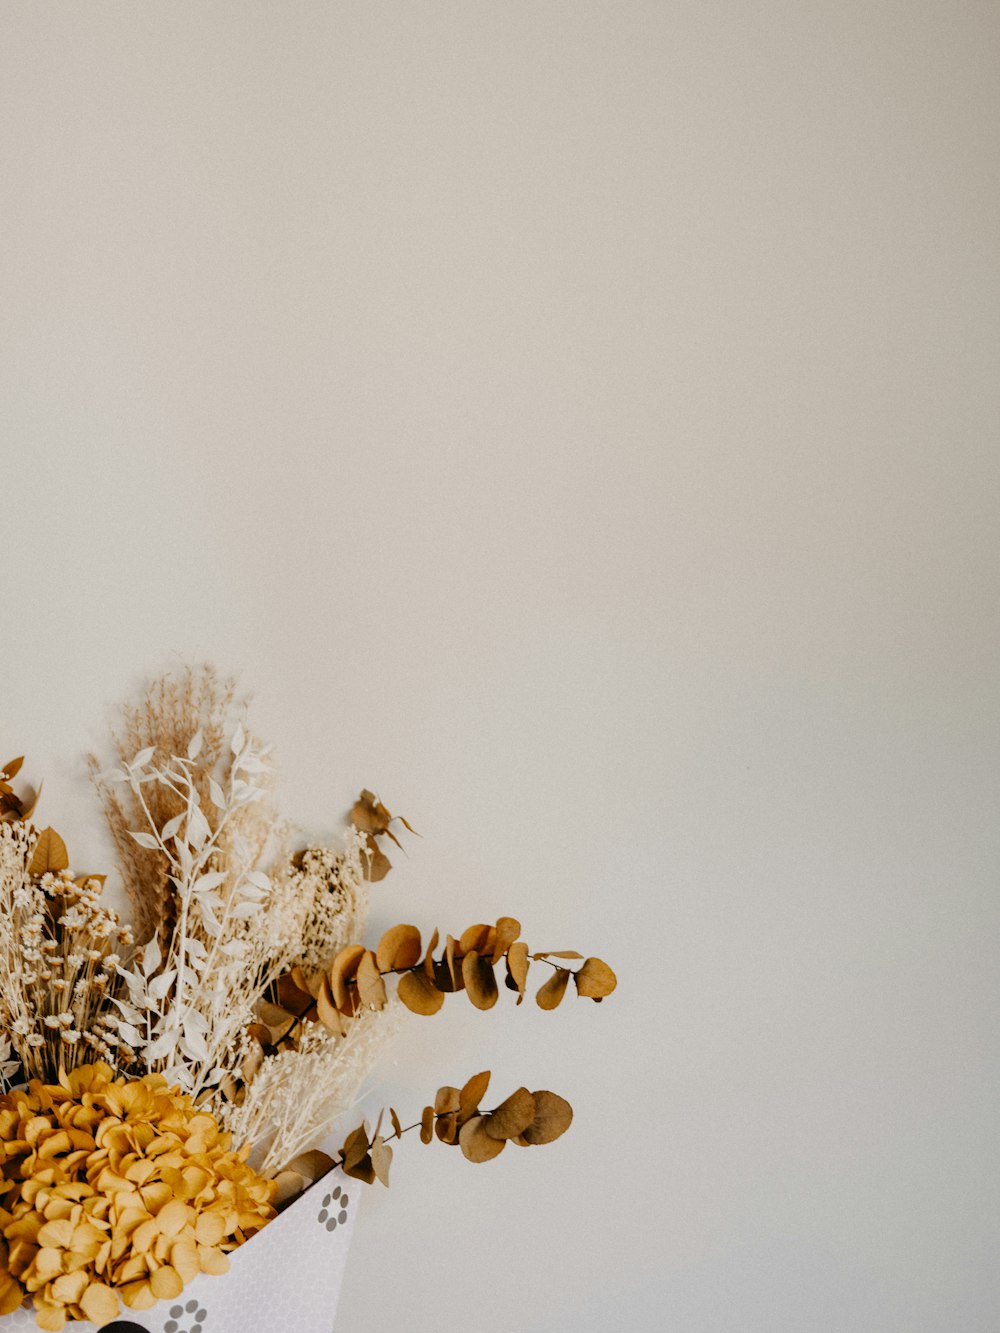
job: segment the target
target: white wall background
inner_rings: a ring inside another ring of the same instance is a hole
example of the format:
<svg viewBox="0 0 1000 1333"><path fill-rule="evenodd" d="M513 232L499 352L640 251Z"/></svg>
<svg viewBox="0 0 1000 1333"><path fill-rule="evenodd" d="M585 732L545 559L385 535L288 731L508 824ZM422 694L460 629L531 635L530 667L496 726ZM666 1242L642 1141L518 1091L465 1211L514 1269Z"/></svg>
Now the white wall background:
<svg viewBox="0 0 1000 1333"><path fill-rule="evenodd" d="M333 832L359 785L374 785L425 834L378 898L377 917L446 927L513 911L536 947L578 947L610 958L622 982L612 1002L480 1015L457 1003L433 1025L414 1021L377 1095L419 1109L426 1090L490 1065L500 1086L552 1086L575 1102L578 1121L560 1144L475 1169L443 1149L400 1148L392 1191L367 1197L337 1329L656 1330L689 1333L993 1330L1000 1326L998 1143L998 457L1000 11L986 0L634 0L207 3L8 3L0 16L0 399L4 565L0 751L25 751L81 867L106 859L81 761L117 701L164 664L204 656L241 671L286 768L285 807L314 832Z"/></svg>

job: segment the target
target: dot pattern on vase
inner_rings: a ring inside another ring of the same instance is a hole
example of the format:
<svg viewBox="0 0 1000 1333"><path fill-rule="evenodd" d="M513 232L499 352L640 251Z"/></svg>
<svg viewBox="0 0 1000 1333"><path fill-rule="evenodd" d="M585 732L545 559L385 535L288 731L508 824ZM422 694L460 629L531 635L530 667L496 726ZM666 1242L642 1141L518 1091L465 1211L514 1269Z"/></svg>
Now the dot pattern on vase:
<svg viewBox="0 0 1000 1333"><path fill-rule="evenodd" d="M319 1222L325 1226L327 1231L332 1231L338 1226L346 1222L348 1215L349 1196L338 1184L331 1192L324 1196L318 1218Z"/></svg>
<svg viewBox="0 0 1000 1333"><path fill-rule="evenodd" d="M361 1191L337 1170L316 1185L247 1243L230 1254L231 1270L221 1275L199 1274L182 1293L141 1312L124 1308L116 1321L104 1326L108 1333L196 1333L232 1333L274 1333L279 1329L303 1333L330 1333L350 1247L350 1235L360 1209ZM24 1306L0 1321L0 1333L39 1333L33 1308ZM93 1323L68 1323L63 1333L98 1333ZM322 1222L317 1219L322 1210L326 1215Z"/></svg>
<svg viewBox="0 0 1000 1333"><path fill-rule="evenodd" d="M164 1326L164 1333L203 1333L205 1322L207 1318L207 1310L196 1300L190 1300L183 1304L178 1304L171 1307L169 1313L169 1317Z"/></svg>

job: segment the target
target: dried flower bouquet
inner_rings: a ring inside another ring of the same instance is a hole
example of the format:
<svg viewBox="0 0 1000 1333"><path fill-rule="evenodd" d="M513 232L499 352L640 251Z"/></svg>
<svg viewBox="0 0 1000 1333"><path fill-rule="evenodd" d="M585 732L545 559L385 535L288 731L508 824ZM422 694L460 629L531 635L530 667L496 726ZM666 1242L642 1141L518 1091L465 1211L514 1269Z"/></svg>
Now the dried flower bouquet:
<svg viewBox="0 0 1000 1333"><path fill-rule="evenodd" d="M535 996L543 1010L557 1007L569 987L598 1003L616 987L615 975L603 961L570 951L532 953L511 917L426 941L413 924L394 925L372 949L363 944L370 886L391 868L384 844L411 827L363 790L341 846L294 849L294 832L273 812L270 750L246 729L233 684L207 668L157 680L137 707L125 709L112 768L90 761L117 855L132 922L123 922L103 901L104 876L73 874L63 839L33 822L34 798L16 790L21 759L0 771L0 1317L31 1304L38 1327L55 1331L78 1319L104 1326L126 1308L139 1312L176 1299L195 1277L226 1272L230 1254L333 1168L359 1181L387 1183L393 1142L409 1130L456 1147L472 1162L490 1161L510 1143L525 1147L551 1142L568 1128L573 1111L556 1093L519 1088L488 1111L482 1108L490 1077L484 1070L459 1087L441 1086L415 1122L404 1128L396 1111L353 1129L333 1158L316 1147L347 1112L403 1009L430 1016L460 990L481 1010L498 1001L497 968L521 1005L535 961L552 970Z"/></svg>

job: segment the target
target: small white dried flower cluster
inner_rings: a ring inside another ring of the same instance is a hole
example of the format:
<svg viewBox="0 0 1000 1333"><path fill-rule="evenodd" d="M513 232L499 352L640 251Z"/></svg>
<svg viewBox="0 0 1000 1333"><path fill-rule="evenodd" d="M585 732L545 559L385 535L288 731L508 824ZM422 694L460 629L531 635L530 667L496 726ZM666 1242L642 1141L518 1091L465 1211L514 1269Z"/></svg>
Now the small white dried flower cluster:
<svg viewBox="0 0 1000 1333"><path fill-rule="evenodd" d="M363 1082L395 1030L398 1011L395 1002L382 1011L360 1011L345 1037L336 1036L317 1024L307 1025L294 1049L285 1049L265 1060L246 1088L240 1104L220 1099L212 1108L222 1126L232 1131L235 1142L256 1144L249 1162L264 1176L273 1177L302 1151L316 1146L332 1125L352 1107Z"/></svg>
<svg viewBox="0 0 1000 1333"><path fill-rule="evenodd" d="M82 1062L99 1058L122 1070L132 1065L133 1053L121 1039L107 1010L121 986L118 972L123 954L130 953L133 943L131 931L101 901L101 879L74 880L70 871L31 876L28 866L35 833L28 825L0 825L0 1004L12 1045L26 1076L44 1078L52 1068L71 1069ZM7 1071L0 1051L0 1071L6 1082L14 1071Z"/></svg>
<svg viewBox="0 0 1000 1333"><path fill-rule="evenodd" d="M307 971L324 965L347 944L363 937L367 922L369 901L364 858L364 839L354 828L346 834L341 852L325 846L310 845L290 859L272 878L274 892L271 916L274 923L276 952L285 957L287 968L297 964Z"/></svg>

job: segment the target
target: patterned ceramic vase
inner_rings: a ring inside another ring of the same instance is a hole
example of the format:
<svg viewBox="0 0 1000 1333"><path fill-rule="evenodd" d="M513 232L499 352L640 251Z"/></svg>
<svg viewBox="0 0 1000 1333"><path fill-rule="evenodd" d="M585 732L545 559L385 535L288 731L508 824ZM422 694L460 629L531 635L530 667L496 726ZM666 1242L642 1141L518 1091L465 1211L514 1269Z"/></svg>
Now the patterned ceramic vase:
<svg viewBox="0 0 1000 1333"><path fill-rule="evenodd" d="M273 1333L286 1329L299 1333L332 1333L348 1248L362 1186L334 1170L310 1187L298 1200L231 1256L230 1272L221 1276L201 1275L193 1280L176 1300L165 1301L145 1312L128 1311L102 1329L109 1333ZM0 1320L0 1333L39 1333L30 1307ZM65 1327L75 1333L97 1333L95 1324L75 1321Z"/></svg>

